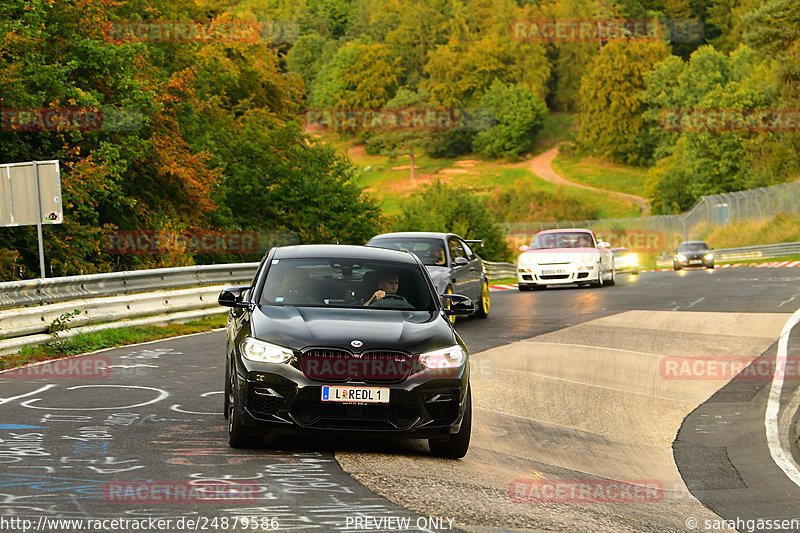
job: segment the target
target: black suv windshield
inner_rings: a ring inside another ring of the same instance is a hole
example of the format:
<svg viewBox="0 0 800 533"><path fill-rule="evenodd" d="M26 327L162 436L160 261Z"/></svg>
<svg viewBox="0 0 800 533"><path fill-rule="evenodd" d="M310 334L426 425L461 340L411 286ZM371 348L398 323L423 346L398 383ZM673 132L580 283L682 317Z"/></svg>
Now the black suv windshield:
<svg viewBox="0 0 800 533"><path fill-rule="evenodd" d="M350 259L273 259L269 267L260 300L261 305L308 307L329 307L394 309L435 311L435 305L422 271L415 265L377 261L357 261Z"/></svg>

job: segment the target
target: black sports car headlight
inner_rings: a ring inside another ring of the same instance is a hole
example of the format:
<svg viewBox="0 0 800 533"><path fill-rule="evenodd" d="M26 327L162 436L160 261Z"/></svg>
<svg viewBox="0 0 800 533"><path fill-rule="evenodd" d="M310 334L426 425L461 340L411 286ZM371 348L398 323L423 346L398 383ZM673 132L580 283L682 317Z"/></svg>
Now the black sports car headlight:
<svg viewBox="0 0 800 533"><path fill-rule="evenodd" d="M466 353L460 345L455 345L450 347L421 354L419 360L421 364L431 369L454 368L461 366L464 362L466 358Z"/></svg>
<svg viewBox="0 0 800 533"><path fill-rule="evenodd" d="M241 351L246 359L257 362L278 363L284 363L290 360L294 354L290 349L275 345L247 336L241 344Z"/></svg>

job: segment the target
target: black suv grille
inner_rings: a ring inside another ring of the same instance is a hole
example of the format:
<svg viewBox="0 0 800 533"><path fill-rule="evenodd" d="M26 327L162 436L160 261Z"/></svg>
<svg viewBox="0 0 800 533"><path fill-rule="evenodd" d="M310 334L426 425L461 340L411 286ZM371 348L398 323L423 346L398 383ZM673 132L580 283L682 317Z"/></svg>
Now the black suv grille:
<svg viewBox="0 0 800 533"><path fill-rule="evenodd" d="M349 351L336 349L311 349L303 353L301 360L301 369L304 375L310 379L331 382L346 382L352 380L358 380L369 383L388 383L404 381L411 373L416 359L412 356L401 352L379 351L369 351L362 354L356 355Z"/></svg>

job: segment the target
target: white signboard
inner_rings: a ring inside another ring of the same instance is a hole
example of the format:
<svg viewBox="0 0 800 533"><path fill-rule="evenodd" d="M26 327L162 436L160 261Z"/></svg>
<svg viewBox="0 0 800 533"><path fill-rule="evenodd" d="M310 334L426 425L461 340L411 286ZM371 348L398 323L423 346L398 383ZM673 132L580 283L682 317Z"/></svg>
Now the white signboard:
<svg viewBox="0 0 800 533"><path fill-rule="evenodd" d="M7 164L0 164L0 227L36 225L39 248L39 258L41 277L46 278L44 256L42 224L62 224L63 212L61 195L59 162L55 160Z"/></svg>
<svg viewBox="0 0 800 533"><path fill-rule="evenodd" d="M61 195L59 161L44 161L9 164L0 164L0 227L46 224L61 224L63 220L63 209Z"/></svg>

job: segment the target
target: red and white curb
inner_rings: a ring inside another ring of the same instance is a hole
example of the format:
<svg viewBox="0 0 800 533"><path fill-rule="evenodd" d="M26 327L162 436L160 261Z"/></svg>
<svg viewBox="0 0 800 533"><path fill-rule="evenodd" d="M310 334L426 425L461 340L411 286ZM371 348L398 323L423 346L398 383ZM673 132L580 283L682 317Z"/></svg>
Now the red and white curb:
<svg viewBox="0 0 800 533"><path fill-rule="evenodd" d="M505 290L516 289L518 288L517 284L500 284L496 285L491 285L489 286L490 292Z"/></svg>
<svg viewBox="0 0 800 533"><path fill-rule="evenodd" d="M800 261L779 261L775 262L755 263L735 263L731 264L715 265L715 269L737 268L741 267L762 268L798 267L800 267ZM667 271L673 271L673 268L661 268L657 269L643 270L640 272ZM696 267L699 268L703 267Z"/></svg>

